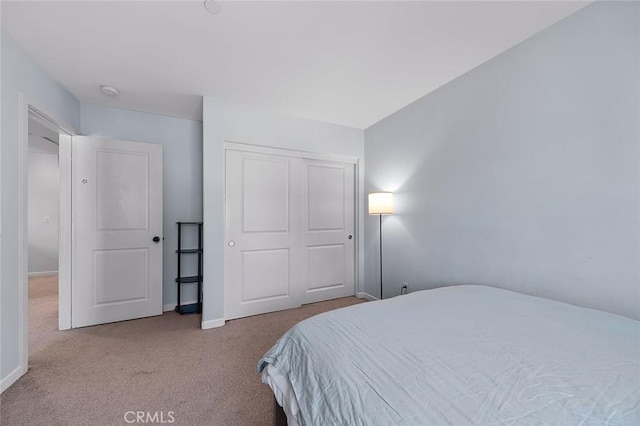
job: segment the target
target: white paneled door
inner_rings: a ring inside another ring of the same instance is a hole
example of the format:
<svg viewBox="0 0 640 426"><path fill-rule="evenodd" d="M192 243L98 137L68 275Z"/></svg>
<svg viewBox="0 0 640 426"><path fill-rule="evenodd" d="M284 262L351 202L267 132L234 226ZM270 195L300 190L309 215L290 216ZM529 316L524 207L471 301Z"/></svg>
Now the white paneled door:
<svg viewBox="0 0 640 426"><path fill-rule="evenodd" d="M225 319L231 319L296 307L301 305L294 284L300 281L300 221L294 219L300 216L300 186L299 182L300 166L294 158L230 150L226 150L226 239L225 262Z"/></svg>
<svg viewBox="0 0 640 426"><path fill-rule="evenodd" d="M303 216L303 269L304 273L302 303L308 303L355 295L355 241L354 237L355 185L353 164L339 163L311 160L305 160L303 164L304 169L303 178L304 189Z"/></svg>
<svg viewBox="0 0 640 426"><path fill-rule="evenodd" d="M72 137L72 207L73 227L72 262L72 327L80 327L162 314L162 149L161 145L115 140L109 140L84 137Z"/></svg>
<svg viewBox="0 0 640 426"><path fill-rule="evenodd" d="M354 295L355 240L354 235L354 164L318 161L291 156L237 150L226 150L226 196L225 299L225 319L231 319L296 307L306 303Z"/></svg>

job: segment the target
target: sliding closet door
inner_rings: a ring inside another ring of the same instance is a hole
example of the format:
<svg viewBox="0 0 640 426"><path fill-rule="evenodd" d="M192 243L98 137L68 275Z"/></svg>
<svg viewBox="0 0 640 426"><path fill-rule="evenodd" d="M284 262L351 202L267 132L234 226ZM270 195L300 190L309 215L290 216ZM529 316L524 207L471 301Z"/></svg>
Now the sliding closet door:
<svg viewBox="0 0 640 426"><path fill-rule="evenodd" d="M355 168L354 164L309 160L305 160L303 174L303 222L302 226L303 252L303 274L304 272L302 303L309 303L354 295L355 269L355 237L354 233L355 223Z"/></svg>
<svg viewBox="0 0 640 426"><path fill-rule="evenodd" d="M300 306L299 290L301 259L300 239L301 229L301 196L300 192L301 166L299 159L251 152L226 150L226 235L225 258L225 319L231 319L291 308Z"/></svg>

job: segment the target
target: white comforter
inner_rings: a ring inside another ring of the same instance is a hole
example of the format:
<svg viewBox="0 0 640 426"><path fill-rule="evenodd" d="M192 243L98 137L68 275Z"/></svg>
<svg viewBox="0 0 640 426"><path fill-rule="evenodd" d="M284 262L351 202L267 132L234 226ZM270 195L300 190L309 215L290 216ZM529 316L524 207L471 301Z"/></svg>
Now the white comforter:
<svg viewBox="0 0 640 426"><path fill-rule="evenodd" d="M510 425L550 424L640 425L640 322L615 315L485 286L458 286L418 292L382 301L362 304L322 314L301 322L287 332L259 362L258 368L284 405L291 422L303 425Z"/></svg>

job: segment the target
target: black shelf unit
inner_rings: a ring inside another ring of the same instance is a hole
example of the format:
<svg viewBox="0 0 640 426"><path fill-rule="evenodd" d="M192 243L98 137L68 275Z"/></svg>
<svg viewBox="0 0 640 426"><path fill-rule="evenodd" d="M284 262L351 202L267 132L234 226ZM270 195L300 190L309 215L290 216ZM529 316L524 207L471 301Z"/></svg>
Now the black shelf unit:
<svg viewBox="0 0 640 426"><path fill-rule="evenodd" d="M176 222L178 226L178 249L176 250L177 256L177 277L175 280L177 284L177 304L175 309L179 314L198 313L202 313L202 293L203 267L202 228L203 222ZM183 226L197 226L198 244L197 248L182 249ZM196 275L186 276L182 276L182 255L192 255L197 255L197 270ZM181 288L183 284L192 284L197 283L197 302L183 305L181 298Z"/></svg>

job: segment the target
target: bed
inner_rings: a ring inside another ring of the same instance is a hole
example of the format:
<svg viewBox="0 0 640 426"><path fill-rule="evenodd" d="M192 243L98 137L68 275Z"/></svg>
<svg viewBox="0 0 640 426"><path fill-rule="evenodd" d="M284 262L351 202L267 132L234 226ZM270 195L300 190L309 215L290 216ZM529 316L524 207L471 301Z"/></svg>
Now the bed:
<svg viewBox="0 0 640 426"><path fill-rule="evenodd" d="M420 291L386 300L360 304L318 315L294 325L260 360L257 367L264 383L269 385L290 426L329 425L508 425L550 424L640 425L640 321L550 300L486 286L465 285Z"/></svg>

